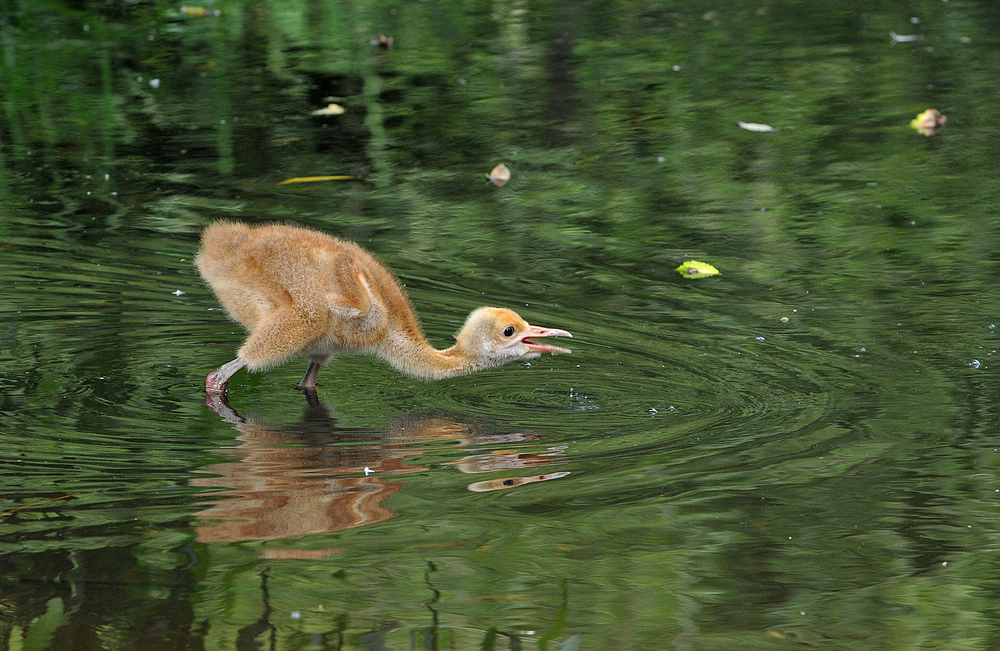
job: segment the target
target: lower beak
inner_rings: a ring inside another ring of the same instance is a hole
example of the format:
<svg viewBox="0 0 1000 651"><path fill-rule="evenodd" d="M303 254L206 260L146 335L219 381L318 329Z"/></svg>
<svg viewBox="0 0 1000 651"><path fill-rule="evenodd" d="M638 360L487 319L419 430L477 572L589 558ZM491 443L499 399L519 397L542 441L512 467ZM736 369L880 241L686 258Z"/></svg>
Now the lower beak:
<svg viewBox="0 0 1000 651"><path fill-rule="evenodd" d="M529 325L527 334L522 339L522 343L528 346L530 352L537 353L559 353L568 354L572 352L570 349L548 344L542 344L532 341L533 338L548 337L567 337L572 338L572 335L567 331L559 329L552 329Z"/></svg>

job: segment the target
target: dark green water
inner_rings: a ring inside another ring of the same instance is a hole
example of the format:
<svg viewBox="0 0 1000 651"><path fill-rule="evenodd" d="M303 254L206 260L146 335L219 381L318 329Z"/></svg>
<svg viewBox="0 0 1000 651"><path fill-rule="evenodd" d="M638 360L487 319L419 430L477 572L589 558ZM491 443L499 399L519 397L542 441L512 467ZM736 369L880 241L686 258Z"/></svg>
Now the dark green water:
<svg viewBox="0 0 1000 651"><path fill-rule="evenodd" d="M1000 6L963 0L905 3L455 2L219 1L201 18L167 2L7 0L0 13L0 649L993 649L1000 633L1000 434L998 426L1000 231ZM305 362L233 379L228 420L205 407L204 375L233 356L243 337L199 278L192 261L201 228L218 218L303 224L361 242L401 276L433 344L445 346L470 310L485 303L515 308L531 322L572 331L572 353L435 383L406 379L373 358L341 358L323 370L315 403L294 388ZM906 125L929 106L949 117L940 134L924 138ZM721 275L685 281L674 268L689 258L712 263ZM506 187L484 184L484 174L501 161L513 171ZM288 178L344 174L355 179L278 185ZM737 121L772 124L775 133L740 130ZM391 51L369 44L380 32L394 37ZM312 115L332 102L345 108L342 115Z"/></svg>

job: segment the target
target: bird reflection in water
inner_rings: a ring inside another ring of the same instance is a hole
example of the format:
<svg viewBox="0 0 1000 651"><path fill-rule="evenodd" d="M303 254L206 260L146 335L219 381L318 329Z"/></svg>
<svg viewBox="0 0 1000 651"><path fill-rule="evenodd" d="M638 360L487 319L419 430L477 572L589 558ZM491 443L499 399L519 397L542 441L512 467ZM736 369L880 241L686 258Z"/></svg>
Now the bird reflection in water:
<svg viewBox="0 0 1000 651"><path fill-rule="evenodd" d="M464 473L481 473L521 469L550 463L553 457L561 456L565 452L567 445L550 447L546 452L540 454L528 453L517 450L495 450L487 454L471 455L448 465L454 465ZM511 477L475 482L468 486L469 491L483 492L513 488L527 484L561 478L571 474L567 471L523 477Z"/></svg>
<svg viewBox="0 0 1000 651"><path fill-rule="evenodd" d="M383 429L341 427L333 410L320 401L315 391L305 390L306 403L301 420L288 425L272 426L238 414L224 398L208 402L209 407L239 432L240 446L217 451L235 460L205 467L206 476L192 481L192 486L226 489L212 494L213 503L196 516L205 523L196 530L200 542L276 540L373 524L393 517L382 502L406 485L394 478L428 469L406 461L424 451L414 445L437 441L458 441L461 446L480 448L477 453L451 463L465 473L482 473L533 467L550 463L564 454L565 446L552 447L542 452L511 450L510 445L539 439L537 434L529 432L500 432L444 418L409 414L396 419ZM566 471L531 477L509 478L471 484L468 489L479 492L487 484L505 488L566 476ZM337 549L309 550L311 557L337 554ZM271 550L268 555L297 556L298 550ZM504 446L501 450L485 453L480 449L487 446Z"/></svg>

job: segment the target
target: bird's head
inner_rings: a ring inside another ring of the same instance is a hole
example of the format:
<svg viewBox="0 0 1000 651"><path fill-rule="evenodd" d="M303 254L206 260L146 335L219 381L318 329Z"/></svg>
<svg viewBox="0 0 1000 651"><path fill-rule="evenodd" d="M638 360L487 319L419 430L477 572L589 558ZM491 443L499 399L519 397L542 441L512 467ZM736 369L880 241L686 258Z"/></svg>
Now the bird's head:
<svg viewBox="0 0 1000 651"><path fill-rule="evenodd" d="M477 359L484 368L501 365L516 360L536 358L543 353L571 353L570 349L535 341L540 338L557 336L572 337L568 331L530 325L516 313L509 309L488 307L481 307L472 312L456 336L456 346L466 354Z"/></svg>

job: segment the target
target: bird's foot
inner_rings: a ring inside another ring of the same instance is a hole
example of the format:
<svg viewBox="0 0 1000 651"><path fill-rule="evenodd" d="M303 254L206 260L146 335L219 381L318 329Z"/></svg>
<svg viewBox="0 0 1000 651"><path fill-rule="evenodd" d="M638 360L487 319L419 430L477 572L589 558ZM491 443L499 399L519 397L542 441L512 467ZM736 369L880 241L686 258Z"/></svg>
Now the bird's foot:
<svg viewBox="0 0 1000 651"><path fill-rule="evenodd" d="M235 424L244 423L245 419L238 414L228 403L227 395L225 391L220 392L216 391L206 390L206 406L214 413L220 417L226 422Z"/></svg>

